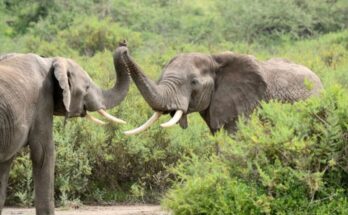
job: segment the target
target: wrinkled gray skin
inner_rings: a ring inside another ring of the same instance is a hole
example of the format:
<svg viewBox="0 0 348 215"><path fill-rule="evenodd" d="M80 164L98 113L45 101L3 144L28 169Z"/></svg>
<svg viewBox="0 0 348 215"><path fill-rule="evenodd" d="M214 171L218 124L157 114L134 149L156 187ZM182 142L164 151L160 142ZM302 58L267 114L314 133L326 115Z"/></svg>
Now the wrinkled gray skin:
<svg viewBox="0 0 348 215"><path fill-rule="evenodd" d="M31 158L33 165L33 177L34 181L36 214L41 215L54 214L54 164L55 160L54 145L52 138L52 127L53 115L57 115L69 117L84 117L87 111L95 111L101 109L109 109L119 104L124 98L128 90L130 79L127 69L122 63L126 47L119 47L114 54L114 63L117 74L117 81L113 88L107 90L103 90L96 86L86 72L73 60L59 57L44 58L34 54L11 54L0 56L0 214L5 202L6 190L11 162L19 150L24 146L29 145Z"/></svg>
<svg viewBox="0 0 348 215"><path fill-rule="evenodd" d="M185 113L179 122L182 128L187 128L187 122L186 115L193 112L199 112L213 133L222 128L226 129L230 133L235 132L237 117L242 114L246 116L259 104L260 100L266 100L274 99L286 102L293 102L299 100L305 99L314 94L318 94L322 87L321 81L312 71L305 67L283 59L272 59L264 62L256 60L253 56L238 54L230 52L225 52L220 54L212 55L197 53L182 54L175 57L166 65L157 84L148 79L139 67L131 59L129 66L134 68L131 73L132 78L143 96L147 102L154 110L173 115L176 110L181 110Z"/></svg>

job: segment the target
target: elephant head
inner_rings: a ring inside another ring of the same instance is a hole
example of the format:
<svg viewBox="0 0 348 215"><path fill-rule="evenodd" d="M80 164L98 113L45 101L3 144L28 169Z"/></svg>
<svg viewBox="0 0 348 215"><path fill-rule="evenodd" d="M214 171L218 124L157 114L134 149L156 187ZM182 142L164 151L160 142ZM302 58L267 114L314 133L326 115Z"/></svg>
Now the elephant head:
<svg viewBox="0 0 348 215"><path fill-rule="evenodd" d="M61 57L43 58L34 54L21 54L13 53L0 56L0 61L8 61L9 64L19 62L25 67L31 68L39 70L39 68L44 69L43 73L54 78L48 77L53 87L53 103L54 115L61 116L65 116L69 118L74 117L86 117L99 124L104 124L106 123L88 114L88 111L92 112L96 111L110 121L118 123L126 123L124 121L108 114L105 110L117 106L125 97L129 88L130 79L128 69L123 58L127 55L128 51L125 43L120 43L120 45L114 52L113 58L117 81L111 89L105 90L98 87L93 81L88 74L81 66L71 59Z"/></svg>
<svg viewBox="0 0 348 215"><path fill-rule="evenodd" d="M131 76L145 100L151 106L155 113L145 124L133 130L125 132L129 135L141 132L147 128L163 114L170 113L174 118L160 126L164 127L169 127L179 122L181 127L187 128L187 114L194 112L199 112L213 133L223 127L231 133L235 131L235 127L237 116L242 114L247 115L256 107L261 99L277 99L294 101L308 96L314 93L321 85L320 80L308 69L302 66L283 60L273 60L265 62L257 61L253 56L237 54L230 52L225 52L214 55L195 53L181 54L175 57L166 65L158 82L156 83L146 77L142 70L131 59L129 67L137 68L131 71ZM307 90L303 83L305 79L311 80L316 83L313 90ZM283 86L281 81L284 81Z"/></svg>
<svg viewBox="0 0 348 215"><path fill-rule="evenodd" d="M55 100L54 111L54 115L64 115L68 117L83 117L85 116L95 122L100 124L104 124L104 122L95 118L87 113L87 111L96 111L111 121L118 123L124 123L126 122L108 114L105 110L117 106L125 97L128 91L130 80L127 68L123 60L125 54L127 54L127 49L125 46L121 46L116 49L113 58L117 79L117 80L113 87L107 90L103 90L96 85L85 71L76 63L73 60L59 57L52 58L52 68L54 76L54 83L55 87L54 94L54 102Z"/></svg>

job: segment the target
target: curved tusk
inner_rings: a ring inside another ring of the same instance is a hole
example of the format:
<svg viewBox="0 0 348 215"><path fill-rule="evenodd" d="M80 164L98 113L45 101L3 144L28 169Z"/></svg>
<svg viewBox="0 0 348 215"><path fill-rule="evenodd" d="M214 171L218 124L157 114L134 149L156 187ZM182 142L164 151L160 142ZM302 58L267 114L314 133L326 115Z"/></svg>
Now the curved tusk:
<svg viewBox="0 0 348 215"><path fill-rule="evenodd" d="M100 110L96 111L110 121L117 123L124 124L125 124L127 123L123 120L115 117L107 113L105 110L101 109Z"/></svg>
<svg viewBox="0 0 348 215"><path fill-rule="evenodd" d="M107 123L103 121L98 119L91 115L87 113L86 116L86 118L98 124L103 125L107 124Z"/></svg>
<svg viewBox="0 0 348 215"><path fill-rule="evenodd" d="M161 124L161 127L165 128L170 127L176 124L181 118L183 114L183 111L182 110L178 110L174 113L176 114L172 117L172 119L165 123Z"/></svg>
<svg viewBox="0 0 348 215"><path fill-rule="evenodd" d="M147 129L148 128L159 119L162 114L161 112L155 112L144 124L137 128L127 131L124 132L125 135L132 135L137 134Z"/></svg>

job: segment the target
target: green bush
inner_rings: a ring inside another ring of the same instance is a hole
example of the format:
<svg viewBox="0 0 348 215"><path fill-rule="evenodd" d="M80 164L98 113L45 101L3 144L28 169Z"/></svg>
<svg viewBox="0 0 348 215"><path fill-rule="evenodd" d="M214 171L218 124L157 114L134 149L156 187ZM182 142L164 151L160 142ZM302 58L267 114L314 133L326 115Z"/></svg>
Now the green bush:
<svg viewBox="0 0 348 215"><path fill-rule="evenodd" d="M255 207L254 204L258 199L263 200L264 196L257 196L257 190L253 187L238 179L229 177L229 168L215 157L211 159L204 159L193 156L194 157L174 168L173 172L178 176L179 180L169 192L162 202L163 205L171 210L176 214L246 214L255 214L262 211L262 208Z"/></svg>
<svg viewBox="0 0 348 215"><path fill-rule="evenodd" d="M330 88L319 97L314 98L293 104L281 104L276 102L264 103L247 121L240 119L238 132L232 137L221 133L213 139L223 147L222 156L202 159L195 158L191 159L174 168L173 172L179 179L163 200L164 205L173 210L175 214L286 214L290 211L294 214L344 214L348 212L347 184L348 174L347 166L348 162L348 102L346 98L347 92L340 87L335 86Z"/></svg>
<svg viewBox="0 0 348 215"><path fill-rule="evenodd" d="M13 18L9 21L11 26L14 28L13 34L23 34L27 32L28 28L32 26L42 18L45 18L48 14L49 8L53 6L52 1L45 0L37 1L30 0L26 1L17 1L19 0L12 1L4 0L4 9L12 12L12 16Z"/></svg>
<svg viewBox="0 0 348 215"><path fill-rule="evenodd" d="M224 33L228 39L233 40L260 41L260 39L268 41L276 38L284 34L288 34L293 38L301 38L315 35L319 33L324 33L341 30L348 27L348 17L347 15L348 5L345 0L331 1L322 1L308 0L294 1L272 0L262 0L258 1L248 0L234 0L230 1L219 1L218 8L221 14L224 14L224 20L229 21L224 28Z"/></svg>
<svg viewBox="0 0 348 215"><path fill-rule="evenodd" d="M126 39L131 45L131 47L135 48L142 44L142 40L140 34L136 32L134 32L122 27L118 23L113 23L107 19L101 20L95 17L90 18L76 21L71 28L61 34L62 39L66 40L66 42L71 48L79 51L80 55L93 56L97 51L101 51L108 50L113 51L115 48L115 44L124 39Z"/></svg>

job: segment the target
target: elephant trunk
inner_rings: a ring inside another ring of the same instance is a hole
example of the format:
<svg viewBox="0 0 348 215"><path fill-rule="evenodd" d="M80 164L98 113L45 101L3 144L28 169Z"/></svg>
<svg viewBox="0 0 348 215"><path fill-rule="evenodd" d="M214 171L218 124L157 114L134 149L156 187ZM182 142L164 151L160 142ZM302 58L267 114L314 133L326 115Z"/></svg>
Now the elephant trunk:
<svg viewBox="0 0 348 215"><path fill-rule="evenodd" d="M98 100L95 98L101 98L101 103L88 103L87 106L89 111L96 111L105 118L109 121L122 124L126 123L126 122L107 113L104 109L109 109L114 107L121 103L124 99L128 91L130 82L129 69L126 64L124 59L127 54L128 49L125 44L121 44L116 50L113 55L113 59L116 75L116 79L117 79L115 84L112 88L107 90L103 90L94 85L92 85L98 89L95 91L99 93L94 94L94 99L89 99L93 101ZM98 119L87 113L87 118L98 124L105 124L105 122Z"/></svg>
<svg viewBox="0 0 348 215"><path fill-rule="evenodd" d="M126 63L128 66L130 74L140 92L144 98L147 103L156 111L153 115L149 120L139 127L125 132L126 135L133 135L141 132L147 129L159 119L162 113L166 113L170 112L174 114L172 119L165 123L161 124L161 126L166 128L172 126L181 121L182 117L186 122L186 114L183 113L187 111L188 105L188 101L180 101L177 97L178 92L182 93L175 88L170 80L162 80L159 84L155 84L152 80L147 77L142 70L133 60L128 54L125 59Z"/></svg>
<svg viewBox="0 0 348 215"><path fill-rule="evenodd" d="M166 101L169 99L166 95L165 97L166 91L161 85L157 85L150 79L146 76L142 70L134 61L128 54L123 58L124 60L126 65L128 65L129 72L137 87L147 103L155 110L160 111L164 111L168 110L168 106L166 105L170 102Z"/></svg>
<svg viewBox="0 0 348 215"><path fill-rule="evenodd" d="M129 67L128 69L126 62L125 64L125 59L127 55L127 47L123 46L119 46L114 53L113 58L116 75L117 80L115 84L111 89L107 90L102 90L102 95L104 102L105 108L108 109L112 108L121 103L124 99L128 91L130 82L129 71Z"/></svg>

